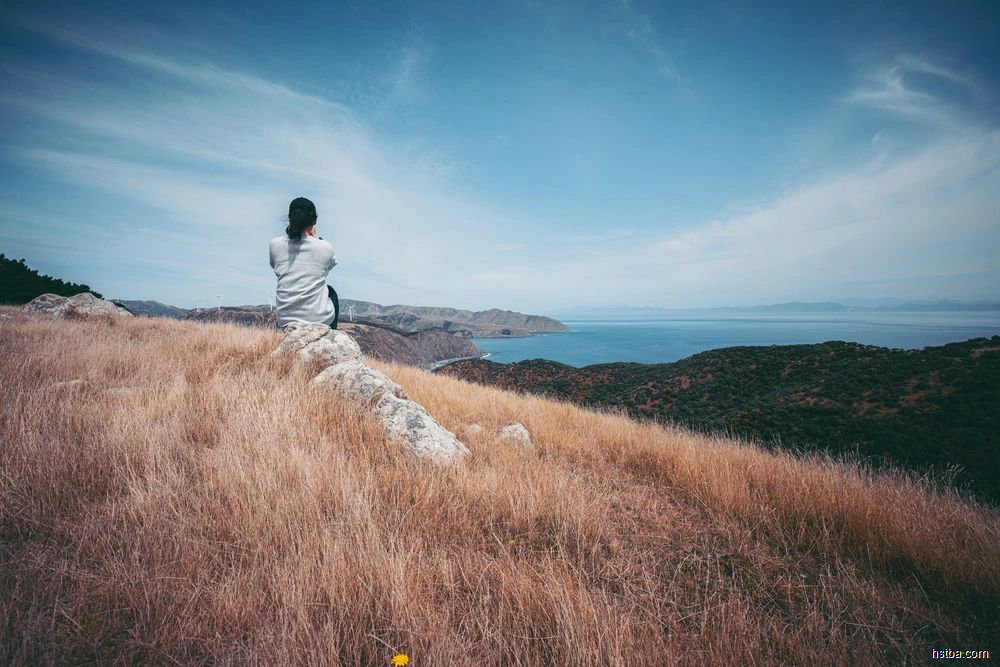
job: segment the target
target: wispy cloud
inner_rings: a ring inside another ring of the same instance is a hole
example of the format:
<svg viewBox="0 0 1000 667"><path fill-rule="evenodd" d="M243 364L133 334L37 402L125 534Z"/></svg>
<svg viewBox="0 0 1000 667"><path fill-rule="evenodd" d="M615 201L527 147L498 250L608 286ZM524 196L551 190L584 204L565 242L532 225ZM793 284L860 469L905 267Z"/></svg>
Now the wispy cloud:
<svg viewBox="0 0 1000 667"><path fill-rule="evenodd" d="M654 26L650 16L636 7L632 0L621 0L620 6L625 18L627 25L625 36L632 45L651 60L658 76L675 82L679 82L683 79L666 51L661 45L662 41Z"/></svg>
<svg viewBox="0 0 1000 667"><path fill-rule="evenodd" d="M388 75L388 91L387 98L391 103L406 104L421 102L427 98L425 75L425 69L429 57L427 47L407 46L400 50L395 66Z"/></svg>
<svg viewBox="0 0 1000 667"><path fill-rule="evenodd" d="M896 57L896 63L908 70L938 77L959 85L974 93L978 94L982 93L982 86L974 76L968 73L960 71L922 55L912 54L901 54Z"/></svg>
<svg viewBox="0 0 1000 667"><path fill-rule="evenodd" d="M968 275L995 276L1000 245L1000 136L993 126L972 123L924 84L926 76L974 92L976 80L931 59L905 55L872 71L863 84L843 97L847 110L875 109L935 127L904 154L885 148L877 160L865 160L778 195L754 209L674 231L614 219L605 231L572 233L460 193L448 179L462 164L421 138L391 141L378 135L355 108L259 75L186 58L183 50L155 51L117 43L112 35L85 35L44 27L46 37L105 60L93 74L15 71L29 85L4 88L0 101L44 130L16 138L11 158L55 178L128 204L120 210L75 210L67 202L51 208L38 228L49 248L84 262L93 257L102 291L123 298L160 297L188 306L196 296L221 292L232 302L261 301L274 284L264 251L267 239L284 229L280 217L289 199L302 193L320 206L320 234L333 240L342 261L332 277L343 296L425 304L533 309L620 303L684 306L844 296L850 285L921 285L919 275L934 275L937 287L945 291ZM422 90L427 52L402 50L390 85L403 99ZM627 4L638 46L657 63L669 65L649 18ZM0 202L0 240L24 240L24 204ZM976 284L983 290L1000 289L981 277ZM995 296L946 293L939 296ZM677 79L671 68L660 75Z"/></svg>
<svg viewBox="0 0 1000 667"><path fill-rule="evenodd" d="M867 74L864 83L843 98L846 103L893 113L912 120L938 125L948 125L961 121L954 107L945 100L920 87L912 81L915 75L922 75L945 81L959 86L970 93L980 94L981 88L973 77L936 62L926 57L909 54L901 54L890 63L877 68Z"/></svg>
<svg viewBox="0 0 1000 667"><path fill-rule="evenodd" d="M24 146L18 153L22 160L63 179L109 192L157 212L156 217L187 233L190 243L173 237L172 254L186 254L215 269L210 279L218 283L223 266L231 271L224 280L230 293L243 282L254 295L274 283L260 249L283 228L278 219L291 196L307 194L320 206L320 226L343 254L337 277L346 294L392 301L455 302L447 287L471 270L470 241L485 243L517 227L517 222L455 194L440 179L447 163L438 150L411 145L393 145L379 139L347 106L303 93L252 74L229 71L207 63L191 64L169 55L119 48L112 42L46 29L46 35L136 69L161 75L132 90L128 105L115 104L114 81L75 78L35 93L5 94L2 102L74 131L47 133L38 145ZM138 250L151 263L163 254L163 245ZM402 71L397 85L407 87L413 72ZM178 80L191 87L190 94L177 93ZM115 290L125 296L127 280L122 280ZM160 223L143 227L151 238ZM216 258L223 246L226 260Z"/></svg>
<svg viewBox="0 0 1000 667"><path fill-rule="evenodd" d="M998 296L1000 284L1000 131L990 125L970 122L964 113L942 98L905 82L905 73L914 71L955 82L973 91L975 82L930 60L903 56L870 74L866 85L844 97L851 104L887 111L935 128L903 152L882 147L876 157L830 172L743 213L706 222L679 233L640 233L623 237L594 238L591 250L545 263L543 272L530 263L477 273L475 279L485 290L506 284L521 292L533 285L541 302L558 303L562 294L586 294L573 305L630 303L684 306L833 298L854 292L883 297L872 290L887 289L903 297Z"/></svg>
<svg viewBox="0 0 1000 667"><path fill-rule="evenodd" d="M56 41L88 51L110 57L146 70L151 70L186 81L196 86L238 88L275 98L283 98L293 102L304 102L315 104L345 112L350 111L346 106L318 96L304 94L277 83L248 73L230 70L210 63L184 63L147 51L125 47L108 39L96 39L88 35L53 24L19 17L13 20L23 27Z"/></svg>
<svg viewBox="0 0 1000 667"><path fill-rule="evenodd" d="M485 289L497 290L501 284L515 292L534 289L540 302L554 303L576 294L574 306L629 303L686 306L832 298L856 291L857 284L894 284L898 296L954 296L956 287L969 288L963 277L971 273L994 276L993 283L977 281L978 297L995 297L1000 290L997 258L1000 254L1000 132L978 129L952 134L912 155L862 164L786 193L749 213L712 221L679 234L640 234L623 243L597 245L587 254L560 258L542 265L519 264L502 271L485 271L473 277ZM916 279L929 273L937 276L933 286Z"/></svg>

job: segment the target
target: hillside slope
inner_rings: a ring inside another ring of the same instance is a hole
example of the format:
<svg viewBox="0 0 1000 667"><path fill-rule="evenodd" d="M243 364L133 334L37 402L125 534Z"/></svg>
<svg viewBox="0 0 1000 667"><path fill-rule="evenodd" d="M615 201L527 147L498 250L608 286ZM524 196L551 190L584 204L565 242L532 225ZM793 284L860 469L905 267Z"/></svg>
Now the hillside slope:
<svg viewBox="0 0 1000 667"><path fill-rule="evenodd" d="M176 307L153 300L123 300L119 299L114 301L123 306L136 315L151 317L160 317L179 318L187 312L187 309Z"/></svg>
<svg viewBox="0 0 1000 667"><path fill-rule="evenodd" d="M316 370L289 357L270 358L280 333L250 327L140 318L76 321L27 320L14 308L0 310L0 609L0 663L129 663L386 664L396 650L410 654L413 665L924 663L933 648L988 648L997 645L1000 592L1000 516L920 481L862 470L816 457L803 459L473 384L403 366L379 365L471 448L469 462L451 469L419 464L390 442L364 409L308 382ZM513 419L525 423L538 445L532 450L513 448L491 434Z"/></svg>
<svg viewBox="0 0 1000 667"><path fill-rule="evenodd" d="M506 389L520 390L572 401L586 406L625 409L632 416L677 424L702 431L727 433L783 446L859 454L876 463L886 462L919 470L961 466L954 480L983 498L1000 504L1000 335L918 350L901 350L836 341L809 345L741 346L708 351L668 364L610 363L577 368L541 359L508 364L475 360L449 366L440 372Z"/></svg>
<svg viewBox="0 0 1000 667"><path fill-rule="evenodd" d="M522 337L542 333L567 331L565 324L552 318L493 308L482 311L474 311L453 308L400 305L383 306L372 302L344 299L340 301L344 320L353 315L356 322L369 320L396 326L411 331L420 331L430 329L440 329L459 335L474 337Z"/></svg>

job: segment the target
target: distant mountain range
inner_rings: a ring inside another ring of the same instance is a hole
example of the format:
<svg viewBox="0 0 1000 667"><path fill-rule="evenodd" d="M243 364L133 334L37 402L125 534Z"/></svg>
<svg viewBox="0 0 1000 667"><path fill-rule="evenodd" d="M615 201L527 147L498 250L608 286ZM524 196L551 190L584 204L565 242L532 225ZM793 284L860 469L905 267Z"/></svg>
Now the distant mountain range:
<svg viewBox="0 0 1000 667"><path fill-rule="evenodd" d="M817 302L791 302L743 307L667 308L638 306L610 306L572 310L561 314L565 317L592 315L609 316L654 316L658 314L698 313L830 313L859 312L947 312L970 311L1000 311L1000 301L981 300L969 301L946 299L932 301L928 300L906 300L890 298L881 299L842 299L837 301Z"/></svg>

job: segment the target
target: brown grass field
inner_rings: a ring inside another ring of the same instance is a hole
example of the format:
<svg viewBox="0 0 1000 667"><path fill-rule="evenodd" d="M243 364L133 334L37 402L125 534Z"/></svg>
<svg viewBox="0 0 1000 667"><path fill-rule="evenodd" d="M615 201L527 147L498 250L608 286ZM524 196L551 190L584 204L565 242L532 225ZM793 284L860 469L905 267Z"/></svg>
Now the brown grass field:
<svg viewBox="0 0 1000 667"><path fill-rule="evenodd" d="M871 472L856 464L762 451L751 444L710 438L475 385L411 368L378 364L471 448L470 460L453 468L418 463L385 438L375 419L326 388L308 384L317 369L290 358L268 358L281 337L276 331L157 319L27 320L17 308L3 307L0 330L0 664L300 664L387 665L396 651L410 655L412 665L881 664L931 662L931 649L1000 649L1000 516L912 474ZM538 447L520 450L497 440L491 432L514 419L526 424ZM473 421L486 427L479 437L464 430Z"/></svg>

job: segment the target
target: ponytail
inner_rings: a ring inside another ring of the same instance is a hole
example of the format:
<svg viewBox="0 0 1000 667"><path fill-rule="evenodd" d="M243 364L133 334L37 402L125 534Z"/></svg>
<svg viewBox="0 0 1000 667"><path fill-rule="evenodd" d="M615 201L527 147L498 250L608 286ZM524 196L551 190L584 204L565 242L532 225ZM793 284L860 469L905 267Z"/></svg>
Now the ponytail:
<svg viewBox="0 0 1000 667"><path fill-rule="evenodd" d="M287 219L289 223L285 231L289 239L297 240L301 240L304 231L316 223L317 217L316 208L312 201L304 197L298 197L290 203Z"/></svg>

